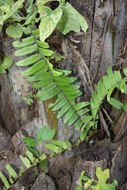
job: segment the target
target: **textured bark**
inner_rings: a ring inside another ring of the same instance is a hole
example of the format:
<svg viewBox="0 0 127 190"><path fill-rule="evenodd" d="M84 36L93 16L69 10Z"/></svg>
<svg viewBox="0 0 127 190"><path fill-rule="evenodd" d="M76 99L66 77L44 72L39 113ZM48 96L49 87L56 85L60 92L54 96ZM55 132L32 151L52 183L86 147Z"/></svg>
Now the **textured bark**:
<svg viewBox="0 0 127 190"><path fill-rule="evenodd" d="M106 72L107 68L109 65L115 68L121 68L126 67L127 63L127 47L127 42L126 38L127 34L127 0L70 0L70 2L87 20L89 28L86 34L82 33L76 34L70 33L66 39L57 34L55 38L58 44L61 43L61 50L65 56L65 60L60 67L72 69L74 75L78 76L81 87L83 89L84 95L81 99L89 99L98 81ZM33 90L29 84L21 77L21 68L17 68L15 64L9 71L7 75L0 76L0 169L4 169L4 164L10 162L20 168L21 163L18 158L19 154L25 149L22 143L22 135L34 136L37 129L38 129L44 124L53 124L52 127L58 129L58 139L66 139L66 134L68 134L68 138L73 142L79 137L79 133L74 130L74 127L70 128L66 127L61 120L57 121L56 116L48 108L48 101L44 104L35 100L31 106L27 106L22 99L22 96L28 96L29 92ZM102 167L111 167L112 177L117 179L120 184L125 183L127 179L126 157L127 153L126 142L126 129L127 125L126 116L124 112L117 111L106 104L103 106L110 114L111 119L113 119L115 127L113 132L115 137L114 140L116 142L114 150L111 148L111 158L108 153L108 157L106 160L110 159L110 165L105 162L103 156L97 160L91 160L92 152L88 151L90 155L89 159L85 151L82 151L83 161L87 161L83 167L78 165L82 164L81 158L67 162L67 168L72 167L71 162L75 166L71 176L69 172L73 169L68 170L65 176L66 171L59 166L59 162L56 162L56 167L51 172L51 176L55 170L55 180L57 179L58 186L60 190L73 189L75 188L75 182L82 169L88 170L95 174L95 168L101 163ZM12 46L12 40L3 34L0 39L0 56L11 54L14 55L14 50ZM114 94L123 101L127 101L125 97L118 93ZM15 63L18 59L14 57L14 61ZM102 153L99 152L100 148L99 147L97 155ZM56 45L55 49L60 48ZM65 164L64 160L60 161ZM77 149L76 155L79 153ZM80 167L80 170L75 170ZM72 154L76 154L74 153L72 149ZM97 138L94 139L95 143ZM100 120L101 125L103 125Z"/></svg>

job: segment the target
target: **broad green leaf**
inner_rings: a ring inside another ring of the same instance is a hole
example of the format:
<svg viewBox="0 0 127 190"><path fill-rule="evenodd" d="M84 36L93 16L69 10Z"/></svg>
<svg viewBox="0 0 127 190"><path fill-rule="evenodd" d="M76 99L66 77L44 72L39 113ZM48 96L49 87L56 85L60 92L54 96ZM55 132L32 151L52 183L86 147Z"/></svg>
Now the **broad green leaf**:
<svg viewBox="0 0 127 190"><path fill-rule="evenodd" d="M41 127L43 128L39 128L41 129L37 132L36 137L36 138L39 143L42 142L51 140L55 135L55 129L52 130L46 126Z"/></svg>
<svg viewBox="0 0 127 190"><path fill-rule="evenodd" d="M56 27L56 26L61 18L62 14L62 12L61 8L59 8L55 9L54 11L52 11L51 15L49 15L45 17L42 19L39 27L40 33L40 39L41 41L45 41L46 38L50 36Z"/></svg>
<svg viewBox="0 0 127 190"><path fill-rule="evenodd" d="M12 56L7 56L9 57L5 57L2 65L5 70L10 68L12 66L13 62Z"/></svg>
<svg viewBox="0 0 127 190"><path fill-rule="evenodd" d="M74 9L71 5L72 4L66 3L66 5L62 7L63 13L62 17L58 25L57 26L57 27L64 35L71 31L80 32L80 29L82 29L85 33L88 27L87 23L83 16L81 16L79 12Z"/></svg>
<svg viewBox="0 0 127 190"><path fill-rule="evenodd" d="M43 19L43 18L48 16L51 15L52 11L52 9L50 7L46 6L45 6L41 4L39 7L38 11L40 15L40 18Z"/></svg>
<svg viewBox="0 0 127 190"><path fill-rule="evenodd" d="M15 38L20 38L22 36L23 32L23 28L21 24L17 23L13 23L13 24L8 26L6 30L6 32L8 36L17 39Z"/></svg>

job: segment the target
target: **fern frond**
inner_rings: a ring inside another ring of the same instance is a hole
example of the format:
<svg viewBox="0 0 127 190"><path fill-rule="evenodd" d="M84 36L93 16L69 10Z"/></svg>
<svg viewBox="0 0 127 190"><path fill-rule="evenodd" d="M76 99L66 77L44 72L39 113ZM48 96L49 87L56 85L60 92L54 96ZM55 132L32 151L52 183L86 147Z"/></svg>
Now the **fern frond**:
<svg viewBox="0 0 127 190"><path fill-rule="evenodd" d="M105 97L107 96L107 101L114 107L118 109L124 109L126 112L126 104L123 103L116 99L111 97L112 94L115 88L116 88L122 92L120 93L125 93L126 95L127 84L126 86L127 78L127 77L122 78L120 71L115 71L113 72L111 67L109 67L107 71L107 76L104 76L98 83L96 91L95 90L92 96L90 101L91 111L94 118L95 119L97 115L99 109ZM125 74L125 69L124 72Z"/></svg>
<svg viewBox="0 0 127 190"><path fill-rule="evenodd" d="M89 124L92 120L92 116L89 117L87 114L91 111L90 110L89 108L88 110L89 102L76 103L76 99L83 94L80 90L80 86L76 84L74 84L77 79L77 78L69 76L71 72L66 70L54 69L52 64L51 64L49 60L52 55L53 55L53 51L49 50L49 46L46 42L42 42L38 40L39 36L39 34L38 30L36 30L32 32L31 36L23 39L19 43L19 41L14 42L13 45L14 47L19 48L15 53L15 56L27 56L20 61L16 63L19 66L24 67L29 66L26 70L22 72L22 76L25 77L28 81L32 83L33 88L37 89L38 91L36 95L41 101L44 101L52 98L57 95L57 99L54 104L50 105L50 109L51 107L53 111L58 111L57 118L63 117L64 115L64 123L68 125L69 126L73 126L71 125L76 124L76 129L81 129L83 126L83 130L87 131L86 127L87 128ZM92 121L92 125L89 126L93 126L93 122Z"/></svg>

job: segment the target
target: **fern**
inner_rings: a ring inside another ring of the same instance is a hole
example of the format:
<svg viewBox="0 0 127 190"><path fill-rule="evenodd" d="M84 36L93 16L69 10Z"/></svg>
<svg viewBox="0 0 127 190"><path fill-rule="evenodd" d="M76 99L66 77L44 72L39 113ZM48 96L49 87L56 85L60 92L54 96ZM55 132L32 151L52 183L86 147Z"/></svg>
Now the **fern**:
<svg viewBox="0 0 127 190"><path fill-rule="evenodd" d="M123 109L127 112L127 105L111 97L112 93L116 87L118 89L123 93L127 93L127 84L126 86L127 77L122 78L120 71L112 71L110 66L107 71L108 75L103 77L98 83L97 88L94 92L89 102L84 102L76 103L77 98L81 96L82 94L80 90L80 86L74 84L78 78L73 77L69 77L71 71L66 70L54 69L52 65L49 60L53 55L53 51L49 50L48 43L39 41L39 34L38 30L32 31L31 37L24 38L21 42L17 41L13 43L14 47L19 47L20 49L15 52L15 56L28 56L27 58L23 59L16 64L19 66L30 66L26 70L22 72L22 76L27 78L26 79L32 83L33 88L37 89L36 97L43 101L50 99L56 96L58 97L55 103L49 105L52 110L58 113L56 118L64 117L64 124L71 126L75 124L75 128L81 130L81 140L85 139L86 135L87 135L88 131L96 125L96 120L98 117L98 112L103 101L106 96L109 103L113 106L118 109Z"/></svg>
<svg viewBox="0 0 127 190"><path fill-rule="evenodd" d="M92 96L90 101L91 111L94 118L94 120L97 116L97 114L102 103L105 97L107 97L107 101L114 107L117 109L125 109L123 110L127 111L126 106L126 102L125 104L116 99L111 97L112 94L115 88L116 88L122 92L120 93L124 93L127 94L127 84L126 86L127 76L126 69L124 69L124 71L125 77L122 78L120 71L115 71L113 72L111 67L109 67L107 71L108 75L103 77L98 83L96 91L95 90Z"/></svg>
<svg viewBox="0 0 127 190"><path fill-rule="evenodd" d="M50 109L51 107L53 111L58 111L57 119L63 116L64 116L64 123L68 125L69 126L73 126L71 125L76 124L76 129L81 129L82 127L83 134L82 132L82 137L84 138L88 130L92 127L94 123L92 122L91 122L93 117L90 115L86 115L91 111L88 107L90 102L86 102L76 103L76 99L82 94L80 90L80 86L79 86L73 83L77 80L77 78L67 76L71 74L71 71L66 70L54 69L52 64L51 64L49 60L52 55L53 55L53 51L49 50L49 46L46 42L42 42L38 40L39 34L38 30L34 30L36 31L33 31L31 36L23 39L19 42L20 41L15 41L13 44L15 48L21 48L15 52L15 56L25 56L27 55L28 57L16 63L19 66L24 66L22 67L30 66L26 70L21 73L24 78L25 76L28 81L32 83L33 88L37 89L38 91L39 92L35 95L42 101L44 101L52 98L57 95L57 99L54 104L50 105Z"/></svg>
<svg viewBox="0 0 127 190"><path fill-rule="evenodd" d="M58 154L62 153L62 152L71 148L72 148L72 146L68 141L64 142L66 141L53 140L55 133L55 131L54 130L50 130L47 126L43 126L37 133L35 139L30 137L25 137L24 140L25 144L26 142L26 147L25 156L20 155L20 158L22 162L23 166L22 165L18 174L10 164L7 164L5 167L8 173L8 180L6 177L3 173L3 172L0 171L0 178L2 181L4 185L4 186L3 190L5 190L10 189L20 176L27 170L34 166L40 165L40 166L44 172L46 172L48 171L47 167L48 163L48 159L49 159ZM49 152L46 156L46 154L41 152L40 149L40 144L43 142L45 142L45 147L48 151Z"/></svg>

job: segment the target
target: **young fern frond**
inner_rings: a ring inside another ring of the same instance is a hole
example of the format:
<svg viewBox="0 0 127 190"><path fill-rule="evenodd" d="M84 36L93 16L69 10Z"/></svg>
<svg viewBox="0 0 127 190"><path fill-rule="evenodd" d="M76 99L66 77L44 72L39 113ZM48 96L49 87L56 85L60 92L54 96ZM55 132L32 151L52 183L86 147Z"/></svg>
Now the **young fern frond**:
<svg viewBox="0 0 127 190"><path fill-rule="evenodd" d="M111 67L109 67L107 71L107 76L104 76L98 83L96 91L95 90L92 96L90 101L91 111L94 118L95 119L97 115L99 109L105 97L107 96L107 101L114 107L118 109L125 109L123 110L127 111L126 107L127 107L125 102L125 104L116 99L111 97L112 94L115 88L116 88L122 92L120 93L124 93L127 94L127 87L126 80L127 82L127 77L122 78L120 71L115 71L113 72ZM127 73L126 74L125 69L124 71L125 77Z"/></svg>
<svg viewBox="0 0 127 190"><path fill-rule="evenodd" d="M76 124L76 129L82 129L85 138L88 130L94 125L93 120L92 122L93 117L89 115L86 114L90 112L88 108L90 102L86 102L76 103L76 99L82 94L80 90L80 86L74 84L77 78L67 76L72 72L65 70L62 71L58 69L54 69L52 64L51 64L49 60L52 55L53 55L53 51L49 50L49 46L46 42L42 42L38 40L39 36L39 34L38 30L35 30L30 37L24 38L21 42L17 41L13 43L14 47L17 48L21 48L15 52L15 56L26 56L27 54L27 58L25 58L18 62L17 63L18 66L24 66L22 67L30 66L26 70L22 72L22 76L25 77L28 81L32 83L33 88L37 89L38 91L37 95L36 96L42 101L44 101L52 98L56 96L57 96L57 100L54 104L50 105L53 111L58 111L58 113L57 117L59 118L65 115L64 119L64 123L68 125L69 126L73 126L71 125Z"/></svg>

